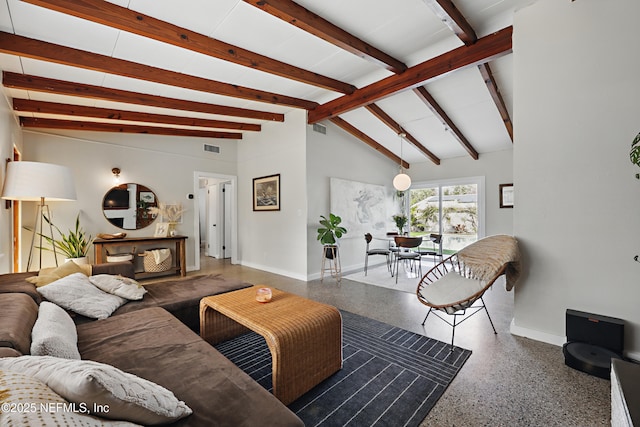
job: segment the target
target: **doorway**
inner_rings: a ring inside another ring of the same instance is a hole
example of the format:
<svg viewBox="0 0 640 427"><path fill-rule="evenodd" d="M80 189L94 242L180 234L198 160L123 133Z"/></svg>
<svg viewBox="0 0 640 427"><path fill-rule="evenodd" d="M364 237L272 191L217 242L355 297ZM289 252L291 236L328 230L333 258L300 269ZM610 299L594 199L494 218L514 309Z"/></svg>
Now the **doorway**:
<svg viewBox="0 0 640 427"><path fill-rule="evenodd" d="M194 172L194 208L194 218L195 252L195 269L200 270L200 254L218 259L230 259L232 264L237 264L237 216L236 177L232 176L201 172Z"/></svg>

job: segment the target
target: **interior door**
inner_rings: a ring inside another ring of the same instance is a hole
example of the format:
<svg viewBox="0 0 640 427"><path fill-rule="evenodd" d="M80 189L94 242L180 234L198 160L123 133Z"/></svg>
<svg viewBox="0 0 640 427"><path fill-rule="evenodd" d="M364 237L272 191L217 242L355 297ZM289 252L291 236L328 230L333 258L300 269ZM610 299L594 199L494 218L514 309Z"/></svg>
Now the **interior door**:
<svg viewBox="0 0 640 427"><path fill-rule="evenodd" d="M221 245L218 227L220 213L219 215L220 207L220 199L218 194L219 188L219 184L207 185L208 198L207 233L207 246L206 255L212 257L219 258Z"/></svg>
<svg viewBox="0 0 640 427"><path fill-rule="evenodd" d="M222 189L223 211L223 217L221 223L223 228L221 233L224 237L222 243L222 249L221 249L223 258L231 258L231 246L232 238L231 240L232 220L233 220L231 206L232 208L231 197L233 186L229 181L221 185Z"/></svg>

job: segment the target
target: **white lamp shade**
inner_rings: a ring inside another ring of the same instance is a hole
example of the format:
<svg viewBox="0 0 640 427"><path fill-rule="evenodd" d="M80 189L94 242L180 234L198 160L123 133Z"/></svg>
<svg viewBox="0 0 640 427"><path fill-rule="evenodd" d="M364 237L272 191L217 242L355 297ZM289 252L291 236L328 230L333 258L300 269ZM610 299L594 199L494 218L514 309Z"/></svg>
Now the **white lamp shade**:
<svg viewBox="0 0 640 427"><path fill-rule="evenodd" d="M396 190L400 191L404 191L408 189L411 185L411 179L407 174L401 173L397 175L396 175L393 180L393 185Z"/></svg>
<svg viewBox="0 0 640 427"><path fill-rule="evenodd" d="M72 172L68 167L47 163L20 161L16 161L8 163L4 185L2 191L2 199L26 201L40 201L42 197L49 201L65 201L76 200L76 192Z"/></svg>

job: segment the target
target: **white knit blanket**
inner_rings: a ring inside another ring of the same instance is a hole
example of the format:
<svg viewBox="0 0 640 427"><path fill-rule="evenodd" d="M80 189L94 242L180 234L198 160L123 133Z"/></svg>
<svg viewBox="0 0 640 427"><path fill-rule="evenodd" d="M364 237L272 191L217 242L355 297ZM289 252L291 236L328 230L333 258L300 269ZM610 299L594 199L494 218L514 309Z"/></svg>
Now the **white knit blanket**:
<svg viewBox="0 0 640 427"><path fill-rule="evenodd" d="M517 241L513 236L505 235L497 235L487 237L477 241L461 250L457 254L459 259L469 268L475 277L484 280L491 280L506 263L506 288L509 292L518 280L520 273L520 254Z"/></svg>

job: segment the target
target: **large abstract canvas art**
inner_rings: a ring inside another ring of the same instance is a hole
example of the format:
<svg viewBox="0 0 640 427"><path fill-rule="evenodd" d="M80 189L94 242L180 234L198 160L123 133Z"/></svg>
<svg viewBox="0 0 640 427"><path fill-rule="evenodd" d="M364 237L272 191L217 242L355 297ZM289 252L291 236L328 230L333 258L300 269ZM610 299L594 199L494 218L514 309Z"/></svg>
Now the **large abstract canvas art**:
<svg viewBox="0 0 640 427"><path fill-rule="evenodd" d="M331 212L342 218L342 224L348 231L347 237L360 237L367 232L376 235L382 235L387 231L393 229L393 223L390 217L394 214L393 196L390 190L384 186L364 183L336 178L330 178L330 188Z"/></svg>

